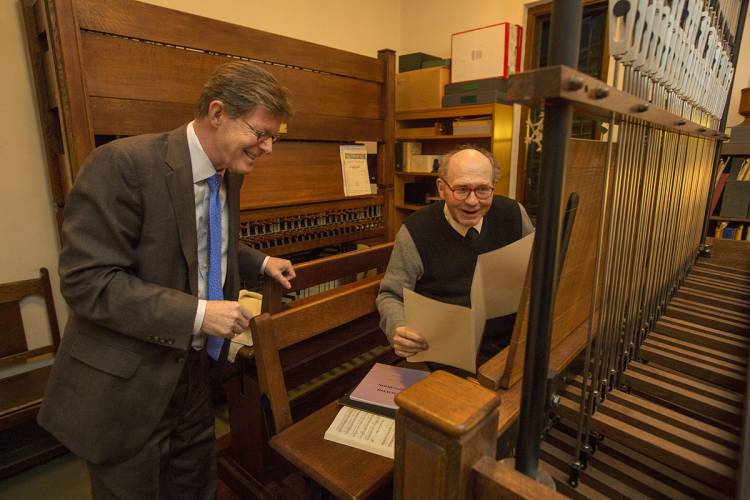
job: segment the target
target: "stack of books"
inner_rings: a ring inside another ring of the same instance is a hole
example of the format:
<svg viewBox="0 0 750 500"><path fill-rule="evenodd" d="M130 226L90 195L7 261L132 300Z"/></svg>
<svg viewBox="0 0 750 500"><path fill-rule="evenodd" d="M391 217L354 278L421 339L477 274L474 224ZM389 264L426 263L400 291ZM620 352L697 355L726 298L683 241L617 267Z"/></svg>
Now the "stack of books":
<svg viewBox="0 0 750 500"><path fill-rule="evenodd" d="M394 399L398 393L428 376L429 372L376 363L356 388L349 395L345 396L339 401L343 406L326 432L324 439L360 449L389 458L394 457L395 429L395 413L397 409Z"/></svg>

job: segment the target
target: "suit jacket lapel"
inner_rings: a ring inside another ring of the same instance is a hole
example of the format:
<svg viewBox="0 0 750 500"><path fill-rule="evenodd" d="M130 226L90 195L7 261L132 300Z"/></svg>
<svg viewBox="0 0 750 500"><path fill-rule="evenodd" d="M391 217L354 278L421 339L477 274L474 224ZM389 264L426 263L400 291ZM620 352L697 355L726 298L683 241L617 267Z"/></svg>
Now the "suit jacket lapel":
<svg viewBox="0 0 750 500"><path fill-rule="evenodd" d="M193 178L189 149L187 141L186 126L182 126L169 134L166 156L165 160L170 169L166 177L166 181L172 202L180 240L180 245L187 264L190 289L192 294L197 296L198 292L197 247L197 240Z"/></svg>

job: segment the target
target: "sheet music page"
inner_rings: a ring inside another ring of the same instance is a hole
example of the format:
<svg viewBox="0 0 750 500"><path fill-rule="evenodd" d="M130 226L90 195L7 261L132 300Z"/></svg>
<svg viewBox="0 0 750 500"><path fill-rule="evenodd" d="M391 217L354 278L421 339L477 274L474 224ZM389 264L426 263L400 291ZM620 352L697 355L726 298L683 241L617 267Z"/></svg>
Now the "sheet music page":
<svg viewBox="0 0 750 500"><path fill-rule="evenodd" d="M457 367L472 372L476 371L475 323L477 322L476 313L470 308L442 302L423 296L409 289L404 289L404 301L406 325L423 336L429 345L429 349L416 354L408 358L409 362L430 361Z"/></svg>
<svg viewBox="0 0 750 500"><path fill-rule="evenodd" d="M367 153L366 146L362 145L340 145L340 154L342 169L344 193L347 196L367 195L371 194L371 190L367 162Z"/></svg>
<svg viewBox="0 0 750 500"><path fill-rule="evenodd" d="M471 303L474 308L482 309L482 317L486 319L500 317L517 312L534 239L534 232L523 238L496 250L479 255L472 283L471 294Z"/></svg>
<svg viewBox="0 0 750 500"><path fill-rule="evenodd" d="M337 415L325 433L323 438L337 443L350 446L393 459L394 455L395 431L395 419L345 406L339 410Z"/></svg>

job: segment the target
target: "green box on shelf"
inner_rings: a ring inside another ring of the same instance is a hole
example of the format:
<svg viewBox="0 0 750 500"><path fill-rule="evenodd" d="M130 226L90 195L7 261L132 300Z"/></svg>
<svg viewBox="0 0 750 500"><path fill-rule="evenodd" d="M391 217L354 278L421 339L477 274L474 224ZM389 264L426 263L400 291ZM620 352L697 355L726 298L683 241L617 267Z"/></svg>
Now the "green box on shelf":
<svg viewBox="0 0 750 500"><path fill-rule="evenodd" d="M405 54L399 56L399 73L415 70L422 69L424 61L437 60L442 60L441 58L424 53L418 52L416 53Z"/></svg>
<svg viewBox="0 0 750 500"><path fill-rule="evenodd" d="M746 181L728 180L725 187L722 197L720 216L728 218L746 218L750 217L750 181Z"/></svg>
<svg viewBox="0 0 750 500"><path fill-rule="evenodd" d="M446 67L450 68L451 62L450 57L445 59L434 59L426 60L422 62L422 68L439 67Z"/></svg>

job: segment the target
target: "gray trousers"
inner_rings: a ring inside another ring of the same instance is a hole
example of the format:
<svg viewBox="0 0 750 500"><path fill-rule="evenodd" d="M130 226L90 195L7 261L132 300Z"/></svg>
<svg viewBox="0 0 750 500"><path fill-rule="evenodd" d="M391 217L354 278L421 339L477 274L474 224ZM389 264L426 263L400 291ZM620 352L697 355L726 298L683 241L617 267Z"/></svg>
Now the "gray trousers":
<svg viewBox="0 0 750 500"><path fill-rule="evenodd" d="M210 389L210 360L204 350L198 351L190 349L180 379L163 417L141 451L124 462L104 465L88 463L93 496L95 500L195 500L215 499L217 486L216 469L216 452L214 430L214 419Z"/></svg>

